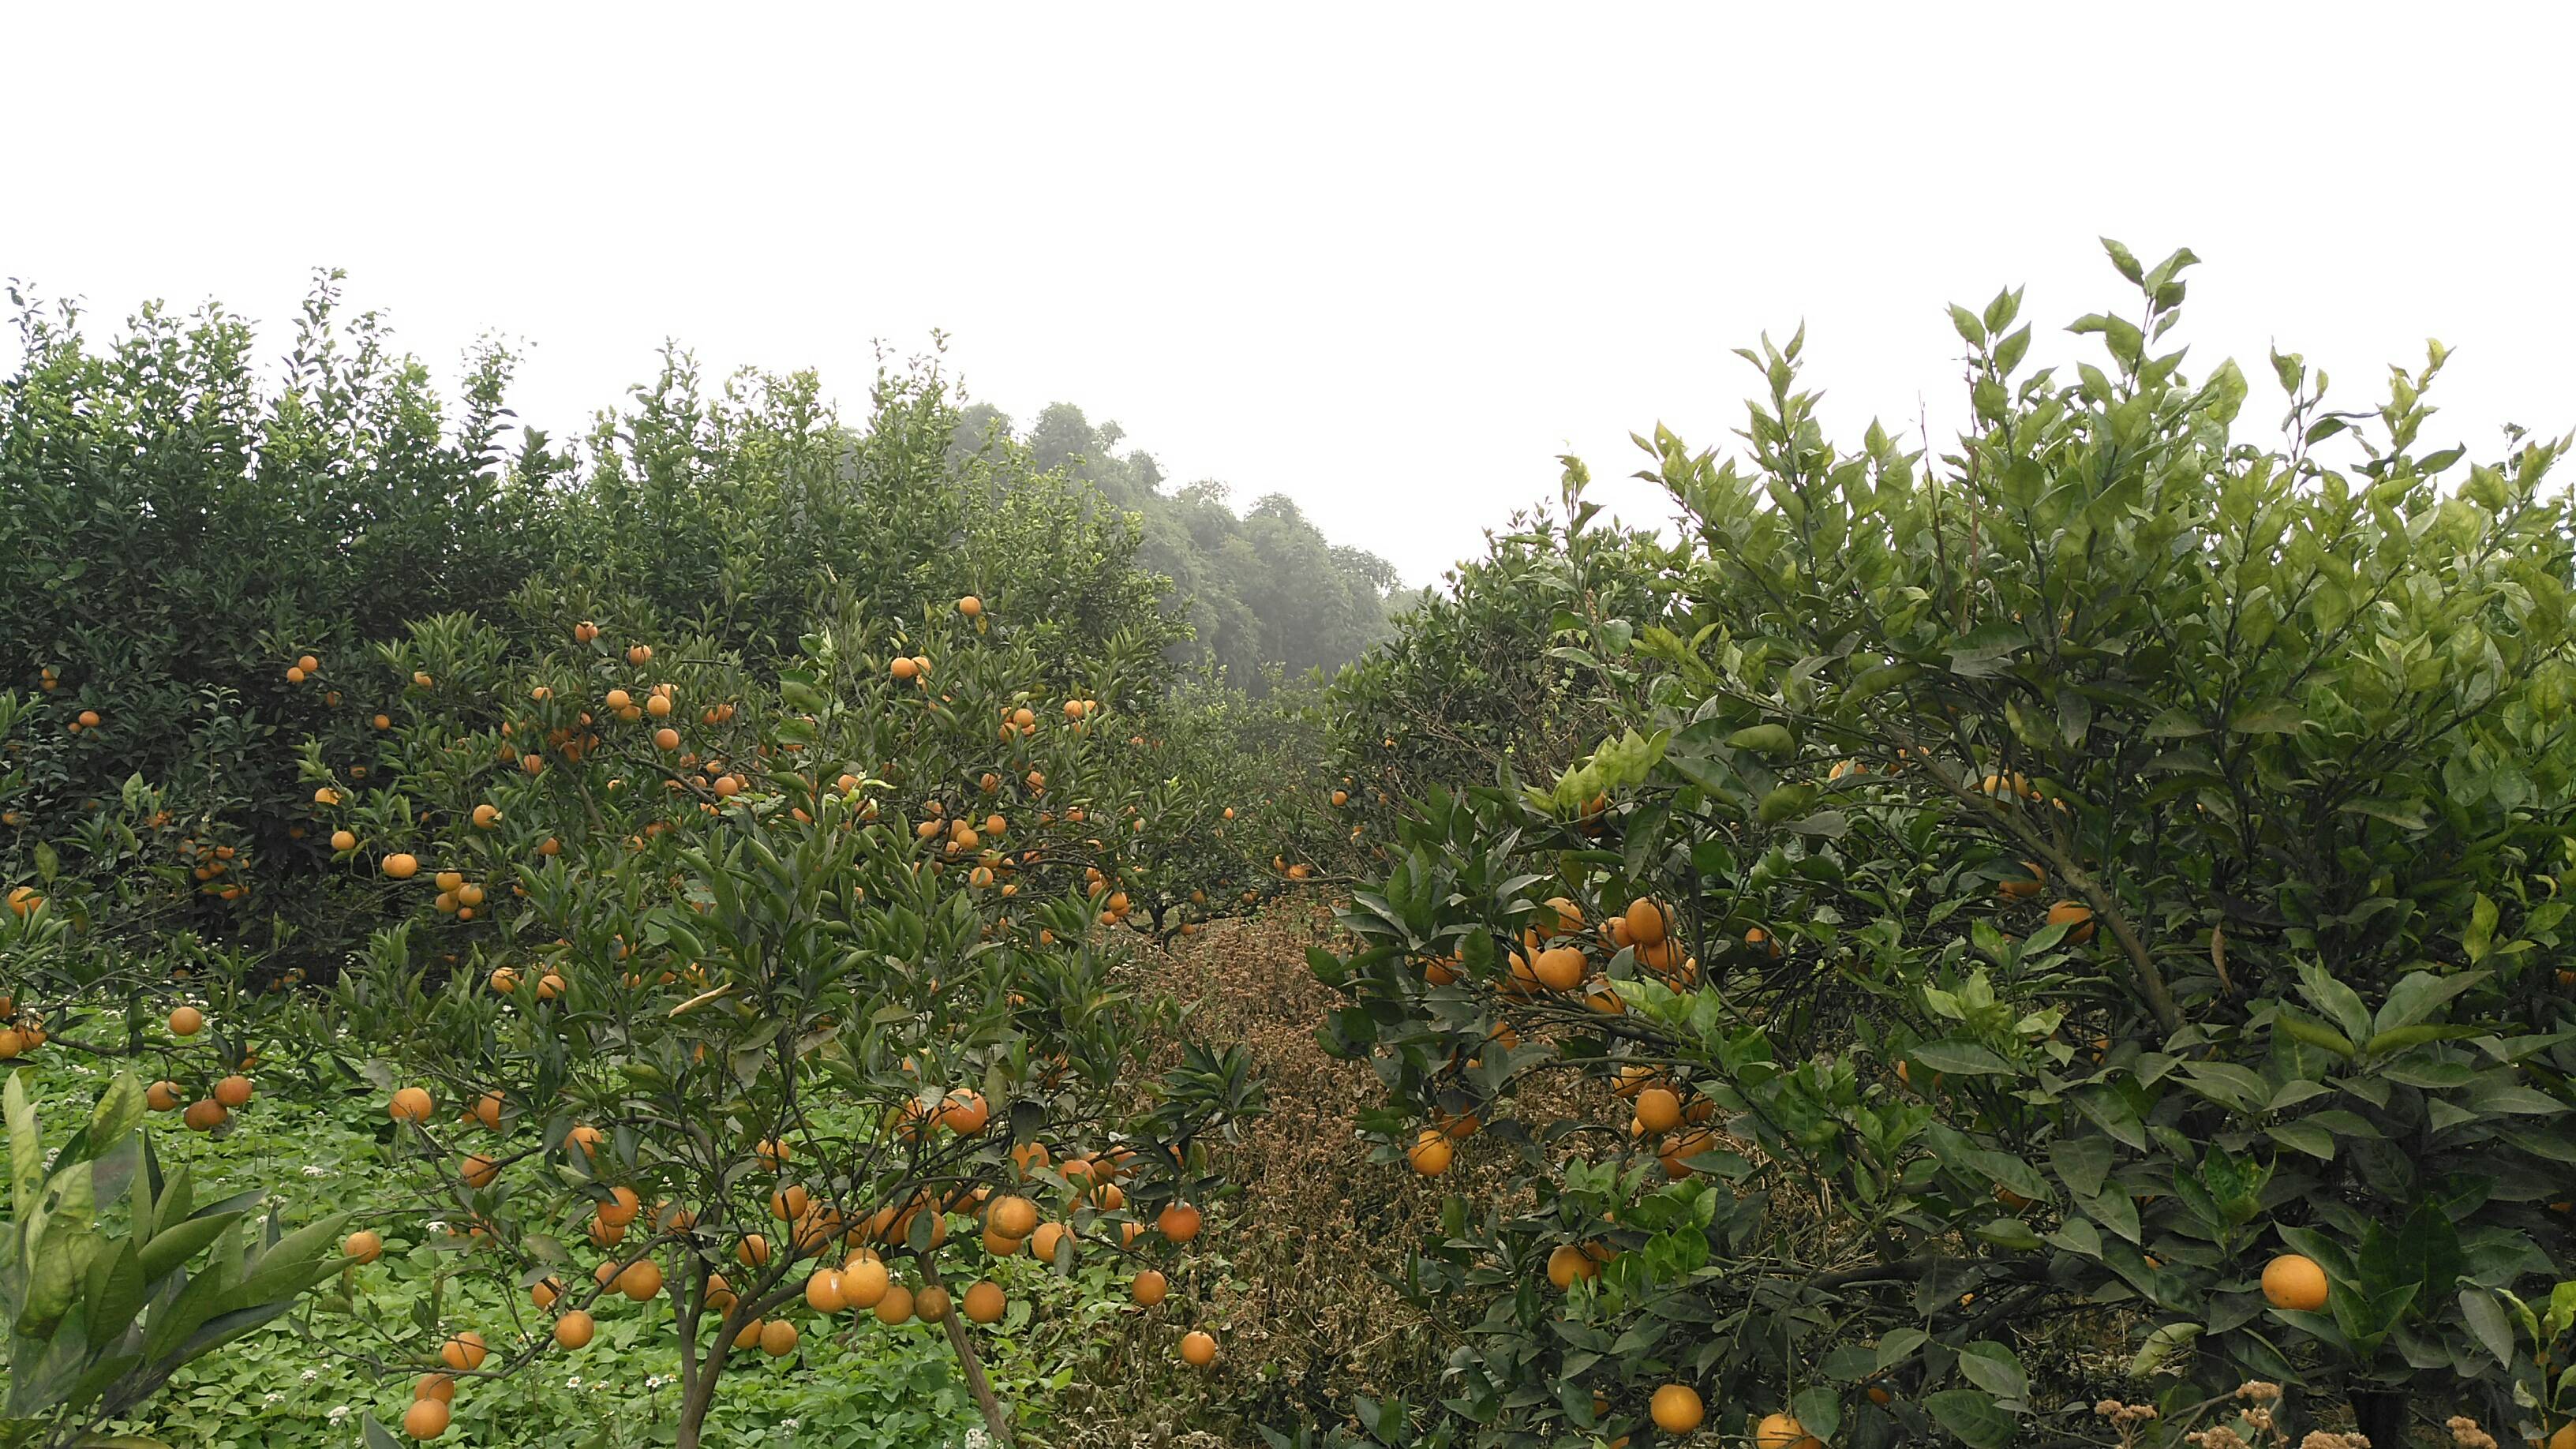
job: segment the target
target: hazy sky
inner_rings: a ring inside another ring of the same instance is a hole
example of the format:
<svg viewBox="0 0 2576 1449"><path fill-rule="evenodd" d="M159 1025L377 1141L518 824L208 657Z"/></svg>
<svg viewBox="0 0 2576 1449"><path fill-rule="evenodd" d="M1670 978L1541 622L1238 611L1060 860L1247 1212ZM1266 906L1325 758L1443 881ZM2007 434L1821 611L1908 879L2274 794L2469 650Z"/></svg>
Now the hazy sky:
<svg viewBox="0 0 2576 1449"><path fill-rule="evenodd" d="M2385 362L2417 362L2428 334L2456 347L2433 430L2486 452L2506 419L2554 433L2576 424L2576 284L2568 268L2576 125L2564 97L2575 23L2563 5L1682 6L563 6L144 7L24 3L0 8L0 272L85 299L104 325L146 298L216 299L272 325L272 357L314 265L348 268L352 303L389 312L401 339L448 375L472 337L496 331L530 346L515 401L527 421L573 432L679 338L712 368L816 366L845 403L862 402L876 340L908 353L943 328L970 391L1023 419L1059 398L1118 421L1176 477L1292 494L1334 538L1374 548L1423 583L1553 482L1569 448L1615 479L1639 465L1627 434L1664 420L1695 442L1727 442L1754 377L1729 349L1805 324L1829 423L1954 418L1958 346L1941 307L2026 282L2040 361L2093 353L2057 328L2086 310L2132 304L2094 239L2116 235L2150 261L2181 244L2202 255L2185 332L2200 368L2232 352L2257 380L2248 419L2268 428L2279 401L2260 359L2273 340L2333 369L2347 406L2377 401ZM1639 522L1664 518L1660 494L1630 483L1604 493Z"/></svg>

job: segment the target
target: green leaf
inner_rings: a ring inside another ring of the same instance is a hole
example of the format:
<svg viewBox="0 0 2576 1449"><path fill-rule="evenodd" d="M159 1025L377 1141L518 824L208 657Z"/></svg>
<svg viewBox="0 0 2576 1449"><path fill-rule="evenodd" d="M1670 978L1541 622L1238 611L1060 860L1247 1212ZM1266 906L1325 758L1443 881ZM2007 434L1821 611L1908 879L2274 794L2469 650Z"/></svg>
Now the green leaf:
<svg viewBox="0 0 2576 1449"><path fill-rule="evenodd" d="M2306 715L2295 702L2284 699L2274 699L2247 707L2230 718L2227 726L2231 732L2242 734L2288 734L2297 732L2306 721Z"/></svg>
<svg viewBox="0 0 2576 1449"><path fill-rule="evenodd" d="M2277 1142L2324 1161L2331 1161L2335 1154L2335 1140L2330 1132L2310 1121L2305 1120L2274 1124L2266 1129L2267 1135Z"/></svg>
<svg viewBox="0 0 2576 1449"><path fill-rule="evenodd" d="M2166 709L2145 728L2145 738L2151 740L2192 737L2208 733L2208 727L2196 719L2175 709Z"/></svg>
<svg viewBox="0 0 2576 1449"><path fill-rule="evenodd" d="M2490 978L2491 971L2470 971L2438 976L2429 972L2411 972L2392 987L2371 1025L2372 1034L2384 1034L2421 1023L2450 1000ZM2486 909L2492 923L2493 903L2487 902Z"/></svg>
<svg viewBox="0 0 2576 1449"><path fill-rule="evenodd" d="M2515 1345L2514 1334L2503 1307L2490 1292L2475 1287L2462 1289L2458 1297L2463 1319L2479 1343L2495 1356L2499 1364L2509 1368L2513 1362Z"/></svg>
<svg viewBox="0 0 2576 1449"><path fill-rule="evenodd" d="M2006 1402L2019 1402L2028 1395L2028 1377L2016 1355L2004 1344L1990 1340L1981 1340L1963 1347L1958 1362L1959 1371L1974 1384Z"/></svg>
<svg viewBox="0 0 2576 1449"><path fill-rule="evenodd" d="M1938 1391L1925 1397L1922 1404L1940 1426L1973 1449L2001 1449L2012 1441L2017 1427L2014 1419L1998 1407L1990 1393L1979 1389L1961 1388Z"/></svg>
<svg viewBox="0 0 2576 1449"><path fill-rule="evenodd" d="M2203 1332L2203 1325L2193 1322L2175 1322L2162 1325L2151 1332L2129 1364L2128 1371L2132 1377L2143 1378L2158 1371L2174 1354L2191 1344Z"/></svg>
<svg viewBox="0 0 2576 1449"><path fill-rule="evenodd" d="M1780 724L1761 724L1738 730L1728 737L1727 744L1734 749L1774 757L1784 757L1794 752L1795 742L1789 731Z"/></svg>
<svg viewBox="0 0 2576 1449"><path fill-rule="evenodd" d="M36 1209L36 1198L44 1177L44 1159L40 1126L24 1085L26 1069L8 1073L4 1087L0 1087L0 1104L5 1104L13 1187L13 1215L22 1225Z"/></svg>
<svg viewBox="0 0 2576 1449"><path fill-rule="evenodd" d="M2482 892L2475 896L2470 921L2463 937L2463 947L2470 962L2474 963L2484 958L2492 948L2499 917L2499 909L2494 901Z"/></svg>
<svg viewBox="0 0 2576 1449"><path fill-rule="evenodd" d="M1916 1044L1906 1054L1910 1059L1939 1072L1962 1075L2012 1075L2015 1069L1990 1050L1974 1043L1950 1038Z"/></svg>

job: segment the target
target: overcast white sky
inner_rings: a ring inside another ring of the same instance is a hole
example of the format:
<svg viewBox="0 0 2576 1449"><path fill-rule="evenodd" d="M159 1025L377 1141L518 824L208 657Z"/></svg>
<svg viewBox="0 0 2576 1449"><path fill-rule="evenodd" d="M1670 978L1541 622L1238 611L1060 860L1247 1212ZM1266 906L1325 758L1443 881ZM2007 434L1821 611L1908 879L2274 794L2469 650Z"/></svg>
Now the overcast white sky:
<svg viewBox="0 0 2576 1449"><path fill-rule="evenodd" d="M0 8L0 269L118 319L146 297L224 302L283 331L313 265L349 268L351 302L388 311L402 340L445 372L487 330L530 345L516 401L527 421L572 433L679 338L711 365L815 366L855 412L878 338L907 353L944 328L971 392L1022 419L1059 398L1118 421L1175 476L1292 495L1334 538L1371 547L1426 583L1519 505L1550 493L1563 450L1618 478L1638 465L1627 434L1665 420L1695 442L1724 442L1754 378L1729 349L1804 323L1831 424L1952 416L1958 346L1941 307L2026 282L2042 361L2089 353L2055 327L2126 297L2094 238L2116 235L2151 262L2179 244L2201 253L2186 330L2199 368L2233 353L2258 384L2249 420L2277 411L2262 352L2274 339L2335 370L2348 406L2376 400L2385 362L2417 362L2428 334L2456 347L2435 429L2486 453L2506 419L2557 434L2576 422L2576 281L2570 281L2571 9L2546 5L1736 6L570 6L147 7L28 3ZM1661 496L1633 483L1604 492L1631 519L1661 521Z"/></svg>

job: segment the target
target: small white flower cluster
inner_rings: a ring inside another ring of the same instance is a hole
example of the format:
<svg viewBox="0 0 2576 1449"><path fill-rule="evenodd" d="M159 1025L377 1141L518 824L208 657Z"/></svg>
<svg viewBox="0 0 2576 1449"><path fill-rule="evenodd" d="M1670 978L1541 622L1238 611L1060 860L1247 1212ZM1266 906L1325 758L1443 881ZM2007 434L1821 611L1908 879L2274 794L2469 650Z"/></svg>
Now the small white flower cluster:
<svg viewBox="0 0 2576 1449"><path fill-rule="evenodd" d="M336 1175L332 1169L316 1164L307 1164L301 1170L303 1175L309 1178L328 1178Z"/></svg>
<svg viewBox="0 0 2576 1449"><path fill-rule="evenodd" d="M352 1412L351 1406L345 1404L333 1407L326 1416L331 1425L336 1426L343 1422Z"/></svg>

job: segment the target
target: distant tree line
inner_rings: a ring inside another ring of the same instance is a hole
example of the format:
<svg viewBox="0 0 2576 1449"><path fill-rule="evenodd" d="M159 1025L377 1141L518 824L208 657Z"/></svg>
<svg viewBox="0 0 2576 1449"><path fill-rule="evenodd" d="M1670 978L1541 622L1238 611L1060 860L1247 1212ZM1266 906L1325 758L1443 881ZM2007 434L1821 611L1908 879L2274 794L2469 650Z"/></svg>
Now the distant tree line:
<svg viewBox="0 0 2576 1449"><path fill-rule="evenodd" d="M1332 543L1285 494L1266 494L1237 514L1225 483L1204 479L1167 491L1168 479L1152 454L1125 448L1126 432L1112 420L1095 425L1074 404L1059 402L1044 408L1024 430L989 403L961 408L954 447L963 456L1003 450L1022 452L1030 472L1056 473L1088 485L1108 507L1134 514L1142 521L1137 563L1174 581L1169 605L1191 626L1192 637L1174 647L1183 665L1200 665L1231 686L1262 694L1273 675L1298 676L1313 668L1330 672L1358 657L1387 634L1399 584L1393 565L1365 549Z"/></svg>

